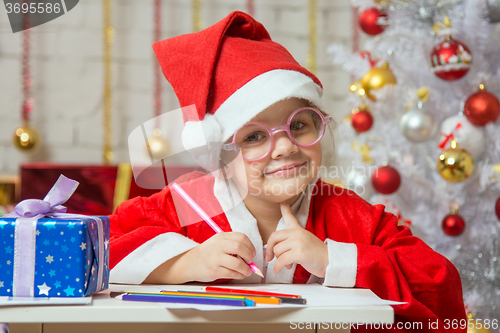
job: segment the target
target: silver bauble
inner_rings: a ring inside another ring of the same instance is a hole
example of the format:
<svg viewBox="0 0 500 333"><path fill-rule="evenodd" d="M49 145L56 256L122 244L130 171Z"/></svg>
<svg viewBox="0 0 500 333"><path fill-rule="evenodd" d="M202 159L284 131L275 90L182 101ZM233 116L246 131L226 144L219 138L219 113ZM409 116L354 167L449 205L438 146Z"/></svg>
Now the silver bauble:
<svg viewBox="0 0 500 333"><path fill-rule="evenodd" d="M400 122L400 129L404 136L409 140L413 142L422 142L431 139L435 135L437 128L437 124L433 116L429 113L419 108L415 108L408 111L401 117Z"/></svg>
<svg viewBox="0 0 500 333"><path fill-rule="evenodd" d="M490 23L495 23L500 22L500 0L485 0L486 2L486 9L485 18L487 18L488 19Z"/></svg>
<svg viewBox="0 0 500 333"><path fill-rule="evenodd" d="M351 190L355 192L363 198L368 199L374 194L374 190L371 183L371 178L365 173L369 170L364 171L357 168L352 168L347 174L343 182L346 187Z"/></svg>

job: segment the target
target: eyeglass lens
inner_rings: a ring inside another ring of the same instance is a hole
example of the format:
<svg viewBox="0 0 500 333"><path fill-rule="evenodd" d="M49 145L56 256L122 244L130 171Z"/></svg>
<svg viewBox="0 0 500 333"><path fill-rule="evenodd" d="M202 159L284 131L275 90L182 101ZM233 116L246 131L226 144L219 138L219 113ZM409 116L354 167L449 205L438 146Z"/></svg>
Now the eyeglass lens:
<svg viewBox="0 0 500 333"><path fill-rule="evenodd" d="M270 151L272 142L271 135L267 128L257 123L250 123L241 128L238 132L235 139L236 145L242 154L243 158L249 160L256 160L264 156ZM295 114L289 123L289 137L297 146L306 146L315 143L323 134L323 123L321 118L317 111L306 108Z"/></svg>

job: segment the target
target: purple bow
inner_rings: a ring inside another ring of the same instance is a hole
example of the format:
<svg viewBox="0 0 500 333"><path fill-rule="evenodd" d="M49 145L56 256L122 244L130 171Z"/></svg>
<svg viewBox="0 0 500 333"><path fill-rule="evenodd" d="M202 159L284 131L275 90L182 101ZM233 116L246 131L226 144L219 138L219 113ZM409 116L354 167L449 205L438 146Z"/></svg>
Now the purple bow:
<svg viewBox="0 0 500 333"><path fill-rule="evenodd" d="M68 178L61 174L58 179L49 192L43 200L35 199L26 199L16 205L14 212L1 216L16 218L15 227L14 258L13 281L13 296L30 297L34 296L35 247L36 245L36 232L37 220L44 217L61 218L75 218L82 217L87 218L87 216L65 213L67 208L61 205L67 201L75 191L79 184L77 181ZM97 222L99 241L99 271L102 272L103 268L104 255L103 248L103 234L102 221L97 217L91 217ZM101 284L102 280L102 274L98 274L98 288Z"/></svg>
<svg viewBox="0 0 500 333"><path fill-rule="evenodd" d="M68 178L61 174L60 176L49 192L43 200L35 199L26 199L17 204L14 212L2 216L5 217L13 217L17 218L21 217L28 218L52 217L54 213L66 213L66 207L60 205L64 203L72 196L79 184L77 181Z"/></svg>

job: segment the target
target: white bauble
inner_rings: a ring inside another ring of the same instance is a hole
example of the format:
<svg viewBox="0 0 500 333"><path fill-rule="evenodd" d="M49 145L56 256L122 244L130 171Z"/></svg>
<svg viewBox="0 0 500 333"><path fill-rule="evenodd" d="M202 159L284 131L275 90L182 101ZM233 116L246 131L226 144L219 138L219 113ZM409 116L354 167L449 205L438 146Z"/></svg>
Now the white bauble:
<svg viewBox="0 0 500 333"><path fill-rule="evenodd" d="M401 131L407 139L413 142L421 142L426 141L434 137L437 129L437 124L433 116L429 113L419 108L415 108L408 111L401 117L400 122L400 129Z"/></svg>
<svg viewBox="0 0 500 333"><path fill-rule="evenodd" d="M464 115L457 115L445 119L441 125L441 133L440 142L445 141L446 136L453 132L455 138L460 148L466 150L473 158L475 161L483 153L485 145L484 129L481 127L475 126L470 123ZM448 149L451 142L450 139L444 149ZM460 122L462 128L455 129Z"/></svg>
<svg viewBox="0 0 500 333"><path fill-rule="evenodd" d="M355 192L359 195L365 199L368 199L374 194L374 190L371 183L371 178L364 171L359 169L353 168L347 174L343 182L346 187L351 190Z"/></svg>

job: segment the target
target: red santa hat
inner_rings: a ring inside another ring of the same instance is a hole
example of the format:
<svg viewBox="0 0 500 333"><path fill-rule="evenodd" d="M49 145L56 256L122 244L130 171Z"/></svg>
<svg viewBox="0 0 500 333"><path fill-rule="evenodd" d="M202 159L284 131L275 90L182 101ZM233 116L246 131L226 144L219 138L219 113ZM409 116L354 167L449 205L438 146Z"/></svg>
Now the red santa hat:
<svg viewBox="0 0 500 333"><path fill-rule="evenodd" d="M199 32L182 35L154 43L153 48L164 75L171 84L177 96L183 112L184 128L182 134L182 143L187 150L212 142L224 142L229 138L242 126L262 111L278 101L293 97L305 99L322 109L322 86L319 80L310 72L301 66L284 47L272 41L265 27L246 13L235 11L214 25Z"/></svg>

